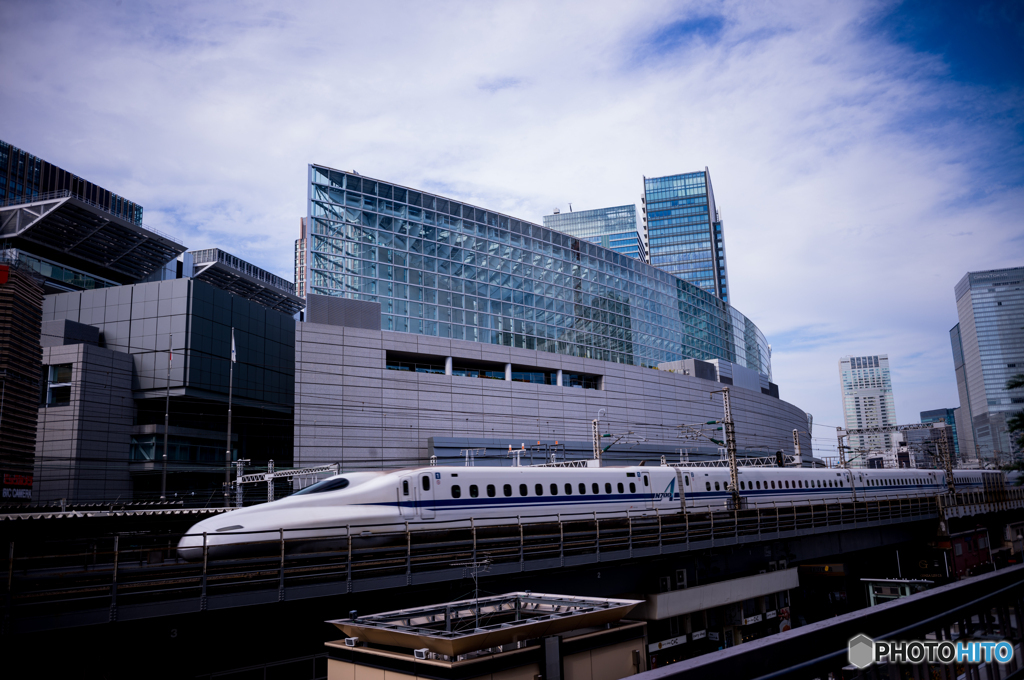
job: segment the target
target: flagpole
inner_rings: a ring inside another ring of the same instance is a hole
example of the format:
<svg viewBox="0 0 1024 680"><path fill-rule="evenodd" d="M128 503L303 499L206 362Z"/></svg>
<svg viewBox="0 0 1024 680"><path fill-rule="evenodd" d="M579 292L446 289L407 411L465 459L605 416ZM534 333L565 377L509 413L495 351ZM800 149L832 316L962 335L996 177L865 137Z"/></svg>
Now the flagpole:
<svg viewBox="0 0 1024 680"><path fill-rule="evenodd" d="M173 335L169 335L168 357L165 404L165 409L163 458L160 501L166 500L167 467L168 455L169 408L169 393L171 374Z"/></svg>
<svg viewBox="0 0 1024 680"><path fill-rule="evenodd" d="M231 438L232 418L233 374L233 370L236 359L236 353L234 333L234 329L232 326L231 331L231 350L229 370L229 387L227 421L227 432L226 455L224 489L224 507L230 507L230 476L232 457L232 442Z"/></svg>

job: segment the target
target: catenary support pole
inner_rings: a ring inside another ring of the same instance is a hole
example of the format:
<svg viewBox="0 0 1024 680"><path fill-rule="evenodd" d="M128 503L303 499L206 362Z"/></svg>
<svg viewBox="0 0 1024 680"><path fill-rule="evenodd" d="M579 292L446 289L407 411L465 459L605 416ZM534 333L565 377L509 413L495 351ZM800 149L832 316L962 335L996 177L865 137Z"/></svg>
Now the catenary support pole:
<svg viewBox="0 0 1024 680"><path fill-rule="evenodd" d="M169 453L168 443L169 427L169 404L171 373L173 339L173 335L169 335L167 373L166 383L165 404L164 434L163 457L161 485L161 492L160 501L166 500L167 472L167 468Z"/></svg>
<svg viewBox="0 0 1024 680"><path fill-rule="evenodd" d="M234 329L232 326L231 331L231 349L229 367L229 387L227 421L227 433L225 463L225 474L223 494L224 496L224 507L230 507L230 477L232 457L232 409L233 387L233 371L236 358L236 351L234 333Z"/></svg>

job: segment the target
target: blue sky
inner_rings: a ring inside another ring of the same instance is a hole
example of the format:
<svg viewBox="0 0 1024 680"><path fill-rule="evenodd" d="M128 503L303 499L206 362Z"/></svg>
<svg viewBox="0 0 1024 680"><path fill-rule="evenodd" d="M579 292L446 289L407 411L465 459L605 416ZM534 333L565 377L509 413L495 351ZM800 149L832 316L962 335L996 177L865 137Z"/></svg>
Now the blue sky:
<svg viewBox="0 0 1024 680"><path fill-rule="evenodd" d="M841 424L837 361L841 355L889 353L899 421L917 421L919 411L958 405L947 332L957 320L952 287L965 272L1024 263L1024 54L1021 2L618 2L248 3L45 2L0 4L0 137L143 204L147 224L180 236L191 249L218 246L290 279L299 217L305 214L306 164L316 162L435 191L538 222L555 207L585 209L636 202L643 177L710 168L723 217L734 305L758 324L774 346L773 369L783 397L815 415L820 454L834 444L829 426Z"/></svg>

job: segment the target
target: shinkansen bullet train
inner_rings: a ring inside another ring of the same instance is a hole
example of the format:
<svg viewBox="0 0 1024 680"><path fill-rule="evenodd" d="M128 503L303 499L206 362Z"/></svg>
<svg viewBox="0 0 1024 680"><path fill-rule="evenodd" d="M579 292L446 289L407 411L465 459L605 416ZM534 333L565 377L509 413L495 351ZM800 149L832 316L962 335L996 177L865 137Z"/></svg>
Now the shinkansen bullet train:
<svg viewBox="0 0 1024 680"><path fill-rule="evenodd" d="M279 540L282 530L291 550L303 540L353 535L365 543L379 533L437 528L438 522L480 526L553 520L612 513L635 516L698 511L725 506L731 497L728 468L660 467L589 467L427 467L384 472L356 472L330 477L277 501L227 512L194 525L179 544L179 553L187 559L201 558L204 542L214 557L245 553L244 543ZM862 469L762 468L744 467L739 470L739 492L747 506L805 504L827 500L868 500L931 496L947 492L946 474L939 470L897 469ZM955 471L957 492L977 491L1005 485L1001 472Z"/></svg>

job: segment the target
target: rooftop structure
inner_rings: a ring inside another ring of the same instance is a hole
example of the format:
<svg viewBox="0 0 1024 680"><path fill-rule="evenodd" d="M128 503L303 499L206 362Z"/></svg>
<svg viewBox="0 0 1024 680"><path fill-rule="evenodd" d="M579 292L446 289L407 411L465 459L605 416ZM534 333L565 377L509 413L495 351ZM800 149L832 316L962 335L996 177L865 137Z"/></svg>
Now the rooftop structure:
<svg viewBox="0 0 1024 680"><path fill-rule="evenodd" d="M293 315L305 306L305 302L295 294L295 287L293 283L275 275L217 248L192 251L192 278L210 283L216 287L243 298L257 302L271 309Z"/></svg>
<svg viewBox="0 0 1024 680"><path fill-rule="evenodd" d="M553 635L583 628L600 626L620 620L642 601L514 592L499 595L344 619L328 621L351 637L357 637L372 644L411 648L426 648L437 654L455 656L529 639Z"/></svg>

